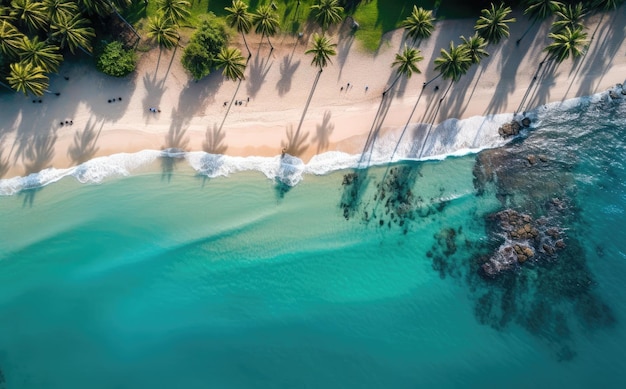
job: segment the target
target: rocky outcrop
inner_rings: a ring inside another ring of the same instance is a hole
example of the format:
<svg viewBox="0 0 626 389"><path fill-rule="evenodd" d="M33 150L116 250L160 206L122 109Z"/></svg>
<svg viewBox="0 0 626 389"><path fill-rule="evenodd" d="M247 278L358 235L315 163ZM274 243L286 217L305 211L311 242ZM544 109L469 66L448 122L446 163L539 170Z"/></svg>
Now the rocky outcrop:
<svg viewBox="0 0 626 389"><path fill-rule="evenodd" d="M549 220L545 218L534 219L529 215L508 209L489 216L488 221L496 223L497 234L505 238L504 242L482 266L483 273L490 277L494 277L501 273L531 261L547 260L554 256L557 251L565 248L561 229L555 226L551 226Z"/></svg>
<svg viewBox="0 0 626 389"><path fill-rule="evenodd" d="M511 121L511 122L503 124L498 130L499 133L502 137L507 138L513 136L518 135L520 130L523 127L515 120Z"/></svg>

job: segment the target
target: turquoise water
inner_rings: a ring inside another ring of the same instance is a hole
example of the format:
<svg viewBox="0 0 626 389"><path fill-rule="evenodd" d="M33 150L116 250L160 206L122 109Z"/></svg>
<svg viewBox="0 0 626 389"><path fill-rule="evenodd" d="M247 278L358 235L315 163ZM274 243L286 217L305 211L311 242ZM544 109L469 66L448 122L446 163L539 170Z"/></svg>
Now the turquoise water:
<svg viewBox="0 0 626 389"><path fill-rule="evenodd" d="M498 150L503 175L481 185L474 180L478 160L487 158L489 152L428 162L405 162L358 171L365 178L355 201L345 180L351 169L320 176L308 175L289 191L256 172L240 172L225 178L205 178L180 160L154 164L131 176L106 178L100 185L82 184L69 176L49 185L0 198L0 377L6 388L269 387L419 387L499 386L622 387L626 382L623 347L626 343L626 295L622 280L626 278L626 240L624 235L626 196L625 132L626 103L600 101L537 111L537 127L523 137ZM548 261L530 261L492 280L479 272L482 259L502 243L487 216L509 207L538 217L543 213L564 230L567 247ZM555 217L547 205L555 196L568 203ZM528 167L527 154L547 154L547 162Z"/></svg>

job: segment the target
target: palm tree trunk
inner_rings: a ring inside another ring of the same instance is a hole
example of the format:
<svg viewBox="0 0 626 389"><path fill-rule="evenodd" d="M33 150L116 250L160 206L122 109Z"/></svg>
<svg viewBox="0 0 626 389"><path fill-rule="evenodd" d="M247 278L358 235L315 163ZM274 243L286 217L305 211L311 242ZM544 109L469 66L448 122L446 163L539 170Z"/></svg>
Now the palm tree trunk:
<svg viewBox="0 0 626 389"><path fill-rule="evenodd" d="M429 84L437 79L442 76L442 73L439 74L430 80L426 82L423 83L423 88L424 88Z"/></svg>
<svg viewBox="0 0 626 389"><path fill-rule="evenodd" d="M153 79L156 80L157 75L160 64L161 57L162 53L162 46L158 46L160 47L159 55L157 61L156 68L155 66L155 71Z"/></svg>
<svg viewBox="0 0 626 389"><path fill-rule="evenodd" d="M271 51L275 50L274 49L273 45L271 44L270 37L271 36L267 35L266 34L268 42L271 48L270 52Z"/></svg>
<svg viewBox="0 0 626 389"><path fill-rule="evenodd" d="M118 18L124 22L133 32L136 36L138 38L135 45L138 43L141 38L141 37L138 33L128 21L123 17L119 13L115 7L111 2L112 1L107 1L107 2L111 8Z"/></svg>
<svg viewBox="0 0 626 389"><path fill-rule="evenodd" d="M15 90L8 85L1 81L0 80L0 85L1 85L13 91Z"/></svg>
<svg viewBox="0 0 626 389"><path fill-rule="evenodd" d="M242 37L244 41L244 43L246 48L249 53L248 59L249 58L252 56L252 55L247 43L244 32L242 31L241 30Z"/></svg>
<svg viewBox="0 0 626 389"><path fill-rule="evenodd" d="M265 32L262 32L262 35L261 40L259 44L259 48L258 50L260 53L261 46L262 48L262 43L265 36Z"/></svg>
<svg viewBox="0 0 626 389"><path fill-rule="evenodd" d="M421 158L428 139L440 108L442 102L447 95L452 86L454 82L455 81L451 81L443 96L440 99L438 105L431 121L428 128L426 135L419 153L418 158Z"/></svg>

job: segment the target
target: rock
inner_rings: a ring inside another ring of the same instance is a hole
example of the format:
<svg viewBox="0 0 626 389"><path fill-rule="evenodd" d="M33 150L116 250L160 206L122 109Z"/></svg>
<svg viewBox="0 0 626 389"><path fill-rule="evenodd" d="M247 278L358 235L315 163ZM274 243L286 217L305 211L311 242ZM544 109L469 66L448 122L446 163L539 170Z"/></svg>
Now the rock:
<svg viewBox="0 0 626 389"><path fill-rule="evenodd" d="M614 99L618 99L621 97L617 94L618 93L612 90L610 90L609 93L610 98L616 100Z"/></svg>
<svg viewBox="0 0 626 389"><path fill-rule="evenodd" d="M529 258L534 256L534 251L529 247L524 247L523 250L524 255Z"/></svg>
<svg viewBox="0 0 626 389"><path fill-rule="evenodd" d="M530 126L531 122L530 118L526 117L525 116L522 120L522 126L526 128Z"/></svg>
<svg viewBox="0 0 626 389"><path fill-rule="evenodd" d="M542 248L548 255L553 255L554 253L554 249L548 245L543 243Z"/></svg>
<svg viewBox="0 0 626 389"><path fill-rule="evenodd" d="M566 245L565 244L563 240L557 240L555 243L555 247L559 249L561 249L565 248Z"/></svg>
<svg viewBox="0 0 626 389"><path fill-rule="evenodd" d="M507 137L513 136L519 134L519 129L520 131L521 125L516 121L511 121L510 123L506 123L501 126L498 131L501 136L506 138Z"/></svg>
<svg viewBox="0 0 626 389"><path fill-rule="evenodd" d="M518 261L519 263L523 263L528 259L527 256L526 256L522 254L523 255L518 255Z"/></svg>
<svg viewBox="0 0 626 389"><path fill-rule="evenodd" d="M543 161L544 163L548 161L548 157L545 155L541 154L538 157L542 163Z"/></svg>
<svg viewBox="0 0 626 389"><path fill-rule="evenodd" d="M537 163L537 157L533 154L531 154L527 156L527 159L531 166Z"/></svg>

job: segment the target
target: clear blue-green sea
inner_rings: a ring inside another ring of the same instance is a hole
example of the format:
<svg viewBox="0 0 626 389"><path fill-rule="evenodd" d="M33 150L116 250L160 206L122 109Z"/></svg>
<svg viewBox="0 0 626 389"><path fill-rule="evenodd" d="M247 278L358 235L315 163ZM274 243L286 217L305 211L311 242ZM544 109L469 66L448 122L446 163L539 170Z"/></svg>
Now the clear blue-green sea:
<svg viewBox="0 0 626 389"><path fill-rule="evenodd" d="M606 94L539 108L530 113L534 123L517 137L498 146L443 158L420 160L405 155L392 164L357 165L315 174L289 156L263 161L280 165L276 179L251 168L232 169L228 174L213 174L226 164L221 156L169 154L145 158L146 153L116 158L146 159L127 174L100 166L118 160L105 158L68 172L51 171L25 178L0 180L0 292L0 388L239 388L304 387L315 388L588 387L620 388L626 386L626 162L626 98L613 100ZM482 267L508 240L493 218L504 209L530 216L533 226L557 229L563 245L553 251L534 241L537 255L489 276Z"/></svg>

